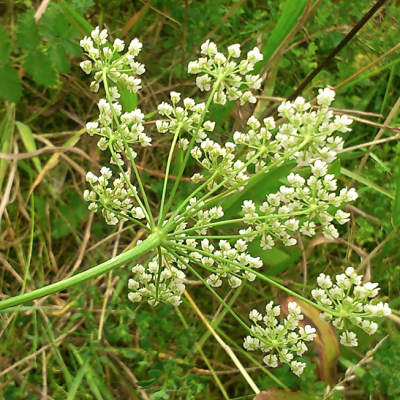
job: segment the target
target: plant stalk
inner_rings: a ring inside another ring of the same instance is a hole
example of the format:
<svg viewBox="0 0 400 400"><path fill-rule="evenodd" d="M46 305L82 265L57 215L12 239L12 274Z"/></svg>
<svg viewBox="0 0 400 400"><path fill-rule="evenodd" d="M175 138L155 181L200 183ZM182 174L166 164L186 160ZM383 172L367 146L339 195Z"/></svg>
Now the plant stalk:
<svg viewBox="0 0 400 400"><path fill-rule="evenodd" d="M90 269L66 279L49 285L20 295L14 296L0 302L0 310L2 310L22 304L69 288L75 285L97 277L117 268L143 255L152 250L161 244L163 237L161 233L154 233L145 240L130 250L100 264Z"/></svg>

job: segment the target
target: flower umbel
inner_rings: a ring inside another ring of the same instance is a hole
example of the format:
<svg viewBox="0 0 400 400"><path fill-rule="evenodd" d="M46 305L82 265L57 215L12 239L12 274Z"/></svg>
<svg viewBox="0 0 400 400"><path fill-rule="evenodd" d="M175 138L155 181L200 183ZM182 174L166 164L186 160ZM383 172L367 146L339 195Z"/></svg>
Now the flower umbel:
<svg viewBox="0 0 400 400"><path fill-rule="evenodd" d="M334 315L327 312L320 314L321 320L325 322L331 322L338 330L343 331L340 337L340 343L351 348L358 345L357 338L355 333L348 330L350 325L357 326L370 335L374 334L378 328L378 324L370 319L388 316L392 313L388 304L382 302L376 303L373 299L378 295L379 289L378 284L370 282L362 283L362 275L358 275L352 267L348 267L344 273L336 276L335 283L333 283L329 275L321 273L317 279L317 283L320 288L312 290L311 294L318 304L330 310L334 311Z"/></svg>
<svg viewBox="0 0 400 400"><path fill-rule="evenodd" d="M203 74L196 78L196 83L201 91L209 91L217 84L217 90L213 98L214 103L224 105L228 101L240 100L240 106L248 102L255 103L256 99L249 89L260 89L261 85L261 79L259 75L253 75L249 73L253 71L255 64L263 59L262 55L256 47L247 53L247 58L238 63L232 60L241 56L240 44L235 44L228 47L228 57L219 52L215 43L208 40L201 46L201 54L205 56L189 63L188 68L188 72L192 74Z"/></svg>
<svg viewBox="0 0 400 400"><path fill-rule="evenodd" d="M112 46L107 43L108 33L105 29L101 31L98 26L91 33L91 37L86 37L80 41L81 47L85 50L87 55L91 60L81 62L80 65L84 72L88 74L94 72L94 79L90 86L92 91L97 92L105 77L111 80L114 84L118 83L133 93L136 93L141 87L141 80L131 75L142 75L145 71L144 65L135 61L135 57L139 54L142 48L142 44L136 39L132 40L129 45L126 53L122 56L116 56L124 50L125 44L122 40L116 39ZM110 88L113 93L113 100L120 97L116 86Z"/></svg>
<svg viewBox="0 0 400 400"><path fill-rule="evenodd" d="M250 311L249 318L254 324L250 328L253 333L245 338L243 346L246 350L251 351L261 350L265 355L263 359L264 363L269 367L276 368L279 363L289 365L293 373L300 376L307 364L295 360L295 356L302 356L307 350L306 342L311 342L315 337L316 329L307 324L305 327L299 326L299 322L304 318L298 305L294 302L288 302L288 315L280 324L278 318L282 312L280 306L274 306L272 300L266 307L264 316L256 310Z"/></svg>

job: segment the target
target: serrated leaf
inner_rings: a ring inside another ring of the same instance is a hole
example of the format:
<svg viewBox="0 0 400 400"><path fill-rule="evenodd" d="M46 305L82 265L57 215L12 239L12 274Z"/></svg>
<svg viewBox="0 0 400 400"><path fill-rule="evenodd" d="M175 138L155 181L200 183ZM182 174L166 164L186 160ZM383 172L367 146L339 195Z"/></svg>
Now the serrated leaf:
<svg viewBox="0 0 400 400"><path fill-rule="evenodd" d="M0 99L7 101L14 102L14 103L18 102L22 95L22 87L20 83L17 71L10 65L6 64L7 65L0 66Z"/></svg>
<svg viewBox="0 0 400 400"><path fill-rule="evenodd" d="M49 59L42 49L37 49L37 51L30 53L27 57L24 64L24 68L26 72L30 75L37 84L47 87L55 86L57 83L57 78L58 76Z"/></svg>
<svg viewBox="0 0 400 400"><path fill-rule="evenodd" d="M38 27L35 20L34 15L34 11L33 9L24 13L20 18L17 27L17 42L22 51L27 52L33 52L39 47L41 40L39 33Z"/></svg>
<svg viewBox="0 0 400 400"><path fill-rule="evenodd" d="M58 41L54 41L50 46L48 52L48 56L51 60L54 67L58 72L63 72L67 73L70 72L70 64L68 59L65 54L65 50L61 43Z"/></svg>
<svg viewBox="0 0 400 400"><path fill-rule="evenodd" d="M43 15L41 20L41 24L39 30L42 35L44 40L51 41L58 37L63 38L69 38L69 25L67 20L61 11L57 4L52 4L46 11Z"/></svg>
<svg viewBox="0 0 400 400"><path fill-rule="evenodd" d="M72 57L81 57L81 56L83 52L82 48L77 44L71 41L66 39L62 39L61 42L67 54L71 56Z"/></svg>
<svg viewBox="0 0 400 400"><path fill-rule="evenodd" d="M72 41L74 39L80 39L82 36L70 23L64 15L61 7L57 4L52 4L46 11L41 21L40 31L45 41L50 43L50 49L49 54L54 62L55 67L60 71L66 71L66 67L65 63L66 59L66 54L70 55L74 57L81 56L82 50L79 45ZM57 58L62 54L63 62L57 62ZM51 52L56 51L55 55L51 54ZM69 70L69 63L68 65L68 72Z"/></svg>
<svg viewBox="0 0 400 400"><path fill-rule="evenodd" d="M5 65L9 63L9 57L11 53L11 42L6 30L1 26L0 27L0 66Z"/></svg>

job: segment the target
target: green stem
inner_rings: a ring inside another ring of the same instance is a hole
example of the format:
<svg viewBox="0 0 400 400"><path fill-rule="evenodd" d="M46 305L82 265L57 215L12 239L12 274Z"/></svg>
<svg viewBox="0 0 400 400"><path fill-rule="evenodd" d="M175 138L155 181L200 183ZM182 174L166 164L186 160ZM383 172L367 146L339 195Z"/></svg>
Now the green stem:
<svg viewBox="0 0 400 400"><path fill-rule="evenodd" d="M164 216L168 211L168 204L166 207L165 201L168 183L170 170L172 159L175 149L176 143L178 139L183 124L179 123L174 134L173 140L171 145L169 154L168 156L166 168L162 194L160 210L159 217L160 215L158 226L160 228L164 222Z"/></svg>
<svg viewBox="0 0 400 400"><path fill-rule="evenodd" d="M340 313L337 312L331 309L328 309L308 299L297 293L278 283L274 280L262 274L255 269L243 266L243 265L225 258L210 253L197 248L196 252L205 256L210 257L220 262L225 263L229 263L233 266L252 273L261 279L273 285L279 289L291 295L316 308L321 311L332 315L335 317L340 317ZM169 248L172 253L171 247L184 249L185 254L192 252L193 248L182 244L176 243L171 243Z"/></svg>
<svg viewBox="0 0 400 400"><path fill-rule="evenodd" d="M145 240L133 248L97 266L66 279L32 291L30 292L15 296L0 302L0 310L16 306L20 304L44 297L71 287L104 274L131 261L136 258L145 254L160 245L163 239L161 233L157 233L151 235Z"/></svg>
<svg viewBox="0 0 400 400"><path fill-rule="evenodd" d="M138 172L135 162L129 149L129 146L124 135L121 135L124 145L127 150L127 155L129 159L135 174L138 183L139 189L144 201L144 206L139 197L135 192L129 179L128 180L125 172L120 165L113 149L109 146L113 157L126 182L131 189L133 194L138 202L139 205L142 209L145 215L146 219L149 223L151 227L155 227L154 221L141 178ZM113 116L115 122L119 131L120 128L120 124L113 105L109 91L109 88L107 78L107 71L103 69L103 83L106 94L107 100L110 106ZM112 144L110 140L110 145Z"/></svg>
<svg viewBox="0 0 400 400"><path fill-rule="evenodd" d="M246 217L226 220L214 222L211 222L205 225L199 225L188 228L178 232L175 232L169 235L169 238L175 238L184 233L186 234L200 229L207 228L207 229L214 228L220 226L224 227L229 224L235 224L247 222L251 222L254 224L249 226L253 226L258 223L259 224L267 222L270 220L286 219L290 217L296 216L300 217L304 215L305 217L313 211L317 211L324 208L327 204L323 204L320 206L312 207L298 211L286 214L282 214L268 215L253 217ZM250 233L241 235L227 235L228 238L243 237L259 236L260 234L269 230L269 227L267 227ZM213 235L207 235L207 238L222 239L226 238L219 235L211 236ZM196 239L200 238L204 238L204 236L198 236L194 235L192 236L188 235L184 238L192 238ZM329 202L328 205L332 205ZM193 215L189 215L190 218ZM198 212L196 208L196 213Z"/></svg>
<svg viewBox="0 0 400 400"><path fill-rule="evenodd" d="M220 77L216 82L213 87L212 91L208 97L205 107L201 116L200 121L195 131L192 136L190 143L186 152L185 157L183 161L179 171L173 187L171 191L169 200L165 208L166 208L167 212L170 208L175 195L177 189L189 158L191 149L192 149L199 130L202 124L210 106L214 96L224 78L225 77ZM176 216L177 212L174 212L172 219Z"/></svg>
<svg viewBox="0 0 400 400"><path fill-rule="evenodd" d="M189 220L192 216L196 214L201 210L209 206L205 201L215 192L239 172L246 168L255 160L256 160L262 152L261 149L258 153L245 163L245 165L240 169L231 174L220 183L214 188L206 193L202 198L197 201L197 204L204 202L204 205L196 208L196 210L188 214L183 214L183 218L179 220L179 223L185 221ZM256 177L260 174L265 173L272 169L276 167L281 163L285 161L302 148L309 142L310 138L308 137L301 142L301 144L291 151L285 154L281 159L277 160L269 166L266 166L260 171L256 174L252 175L249 179L245 184L248 186L252 179ZM214 202L220 198L225 196L231 192L232 193L238 188L244 184L242 183L237 183L228 189L224 191L213 197L212 201ZM175 216L179 211L190 199L189 196L180 206L174 213L170 220L173 221ZM171 225L167 224L168 230Z"/></svg>
<svg viewBox="0 0 400 400"><path fill-rule="evenodd" d="M288 159L294 154L301 149L309 142L309 138L305 138L300 145L291 151L287 153L281 158L277 160L270 165L266 166L256 174L252 175L245 183L238 183L229 188L229 191L232 191L237 188L244 185L249 185L252 179L264 173L266 173ZM262 152L259 152L249 160L245 164L242 168L229 175L225 180L220 183L214 188L205 194L202 198L198 200L198 203L204 202L214 193L239 172L251 164ZM226 195L226 191L219 194L213 198L213 201ZM207 207L205 205L203 208Z"/></svg>
<svg viewBox="0 0 400 400"><path fill-rule="evenodd" d="M241 320L241 319L230 307L218 294L205 280L191 265L183 259L188 255L183 252L178 250L177 252L171 248L169 248L169 251L187 267L206 287L228 311L243 328L249 333L254 334L254 332L248 327L246 323Z"/></svg>

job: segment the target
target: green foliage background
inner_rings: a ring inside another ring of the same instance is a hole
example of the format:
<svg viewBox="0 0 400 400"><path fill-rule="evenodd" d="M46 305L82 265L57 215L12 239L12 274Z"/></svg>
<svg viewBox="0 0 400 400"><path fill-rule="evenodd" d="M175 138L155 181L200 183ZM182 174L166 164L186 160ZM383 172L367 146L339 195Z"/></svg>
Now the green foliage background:
<svg viewBox="0 0 400 400"><path fill-rule="evenodd" d="M0 224L0 299L42 286L100 263L140 239L141 233L133 226L114 231L97 216L91 216L82 197L86 170L96 170L106 159L97 151L95 141L83 134L85 123L95 116L99 95L89 92L87 76L77 67L82 53L78 41L96 25L107 27L112 37L139 38L145 46L139 60L146 64L145 85L138 99L130 100L148 114L175 89L189 96L199 96L185 69L188 61L195 59L200 45L209 37L221 47L240 42L245 52L257 44L266 56L263 72L265 79L261 115L272 114L279 98L287 98L369 10L370 0L309 2L313 11L286 45L280 46L306 5L306 1L207 0L201 1L156 0L144 2L93 0L52 1L40 18L34 19L40 3L25 0L0 5L0 153L30 152L45 147L74 147L81 152L49 153L16 161L0 158L0 193L10 194ZM166 305L153 309L145 305L135 306L127 300L128 267L45 300L0 314L0 399L91 399L243 399L254 397L227 355L212 338L187 301L177 310ZM398 139L400 82L398 50L373 63L399 42L400 7L389 0L301 94L312 99L318 87L338 86L335 107L358 111L352 132L344 135L347 148L372 142L390 114L392 118L379 138L388 140L372 147L361 146L341 155L332 167L342 186L354 185L360 194L351 223L341 229L342 243L311 245L304 239L303 247L308 249L305 280L303 250L279 247L264 253L254 244L253 253L265 260L267 274L306 294L320 272L334 274L369 257L364 272L381 285L381 301L389 301L397 319L384 322L377 338L362 337L357 351L343 350L337 364L340 377L385 335L390 337L377 351L372 362L355 370L356 378L336 398L398 399L400 347L398 338L399 276L400 266L398 226L400 222L400 176ZM275 379L254 366L262 359L249 360L241 347L244 333L203 286L189 285L189 292L199 308L241 360L261 389L280 388ZM155 135L153 149L139 153L140 166L155 209L157 209L169 139ZM322 398L326 385L318 379L316 355L300 380L281 367L273 375L293 392L288 399ZM244 287L231 306L245 321L251 308L262 309L270 299L280 300L283 294L257 283ZM210 117L218 122L218 132L231 132L242 127L245 112L232 107L216 107ZM272 175L268 175L251 191L253 197L261 197L280 186L287 173L286 166ZM240 195L225 204L227 215L240 207ZM190 192L190 183L183 183L176 204ZM218 293L230 299L232 295L223 288ZM363 168L359 163L367 155Z"/></svg>

